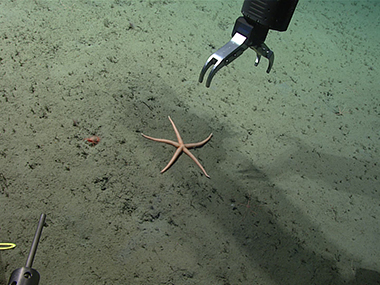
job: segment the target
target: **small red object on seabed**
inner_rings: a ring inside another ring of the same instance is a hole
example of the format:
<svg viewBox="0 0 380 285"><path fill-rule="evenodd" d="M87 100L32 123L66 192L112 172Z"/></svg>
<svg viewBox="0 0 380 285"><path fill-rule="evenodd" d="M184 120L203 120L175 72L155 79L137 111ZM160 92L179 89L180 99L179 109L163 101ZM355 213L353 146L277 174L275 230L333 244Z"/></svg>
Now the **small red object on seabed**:
<svg viewBox="0 0 380 285"><path fill-rule="evenodd" d="M100 141L100 137L96 136L91 136L93 137L85 138L83 139L85 140L92 146L93 146L97 145Z"/></svg>

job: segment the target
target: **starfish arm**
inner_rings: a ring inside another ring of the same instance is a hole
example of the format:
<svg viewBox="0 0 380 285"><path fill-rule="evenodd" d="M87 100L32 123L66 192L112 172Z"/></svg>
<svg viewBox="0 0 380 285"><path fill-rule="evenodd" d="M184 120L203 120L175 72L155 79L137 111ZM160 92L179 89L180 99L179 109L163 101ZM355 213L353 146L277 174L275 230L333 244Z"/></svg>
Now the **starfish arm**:
<svg viewBox="0 0 380 285"><path fill-rule="evenodd" d="M202 141L197 143L193 143L185 144L183 145L187 148L192 148L199 147L203 145L209 141L213 135L212 132L206 139Z"/></svg>
<svg viewBox="0 0 380 285"><path fill-rule="evenodd" d="M178 148L179 146L180 145L176 142L170 140L164 139L154 138L146 135L142 133L141 134L142 136L148 139L155 141L169 144L174 146Z"/></svg>
<svg viewBox="0 0 380 285"><path fill-rule="evenodd" d="M170 166L174 164L174 163L182 152L183 151L183 147L178 147L178 148L174 154L172 158L169 162L164 169L161 170L161 173L164 173L169 167L170 169Z"/></svg>
<svg viewBox="0 0 380 285"><path fill-rule="evenodd" d="M178 130L175 125L170 116L168 116L169 119L172 125L176 135L178 142L180 145L183 144L183 141L180 135Z"/></svg>
<svg viewBox="0 0 380 285"><path fill-rule="evenodd" d="M207 178L210 178L210 176L208 175L203 167L194 155L185 147L184 149L183 147L183 151L196 163L203 172Z"/></svg>

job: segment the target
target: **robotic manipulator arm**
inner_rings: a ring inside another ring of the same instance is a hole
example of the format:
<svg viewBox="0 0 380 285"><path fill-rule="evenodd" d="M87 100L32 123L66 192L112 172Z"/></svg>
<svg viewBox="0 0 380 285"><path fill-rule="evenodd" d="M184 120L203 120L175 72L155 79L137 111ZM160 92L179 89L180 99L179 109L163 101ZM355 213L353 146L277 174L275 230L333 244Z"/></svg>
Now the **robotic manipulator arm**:
<svg viewBox="0 0 380 285"><path fill-rule="evenodd" d="M242 54L248 47L254 50L256 53L255 67L259 64L262 55L270 61L266 72L269 73L273 65L274 59L274 54L264 42L269 30L286 31L298 2L298 0L245 0L242 9L243 16L238 18L235 23L232 33L232 39L226 44L209 57L200 74L199 81L202 84L206 71L213 65L214 65L209 74L206 81L206 87L209 87L214 76L222 67L226 66Z"/></svg>

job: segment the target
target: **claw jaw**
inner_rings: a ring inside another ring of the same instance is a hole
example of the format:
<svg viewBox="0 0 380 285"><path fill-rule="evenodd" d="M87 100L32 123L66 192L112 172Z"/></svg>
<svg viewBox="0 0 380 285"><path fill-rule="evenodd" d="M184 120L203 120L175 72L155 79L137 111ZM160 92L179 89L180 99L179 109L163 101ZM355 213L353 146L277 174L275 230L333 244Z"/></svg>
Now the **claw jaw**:
<svg viewBox="0 0 380 285"><path fill-rule="evenodd" d="M232 39L226 44L209 57L206 63L203 67L200 74L199 81L201 84L208 69L213 65L214 65L209 74L206 81L206 87L210 87L211 82L213 78L217 71L219 71L222 67L226 66L238 57L249 47L245 45L246 39L247 38L239 33L235 33Z"/></svg>

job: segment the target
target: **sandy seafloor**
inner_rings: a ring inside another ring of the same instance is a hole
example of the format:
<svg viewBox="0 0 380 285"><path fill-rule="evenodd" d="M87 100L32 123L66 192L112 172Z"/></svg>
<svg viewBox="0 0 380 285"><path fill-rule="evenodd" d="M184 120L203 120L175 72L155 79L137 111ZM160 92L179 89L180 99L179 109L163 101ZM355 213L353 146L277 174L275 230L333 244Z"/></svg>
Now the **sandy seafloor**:
<svg viewBox="0 0 380 285"><path fill-rule="evenodd" d="M163 1L3 0L0 4L0 241L17 243L15 250L0 251L0 284L5 284L13 270L24 266L41 212L48 216L33 266L41 275L41 284L380 284L380 183L379 149L380 143L380 63L380 5L378 1L300 1L288 30L282 33L271 31L265 43L276 53L272 73L266 75L267 59L254 68L255 53L250 50L216 75L210 89L197 82L200 70L210 55L227 42L243 1ZM214 136L204 147L192 150L210 175L209 180L188 156L184 155L164 174L159 174L175 152L174 147L144 139L140 133L175 140L175 135L167 116L173 118L185 142L198 142L213 132ZM102 141L93 148L82 139L97 134Z"/></svg>

